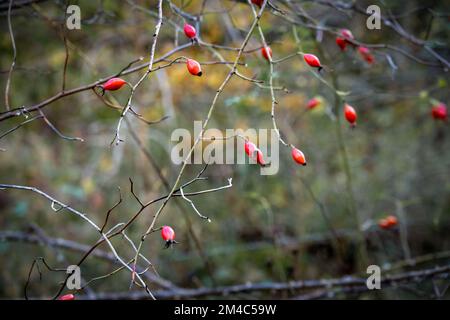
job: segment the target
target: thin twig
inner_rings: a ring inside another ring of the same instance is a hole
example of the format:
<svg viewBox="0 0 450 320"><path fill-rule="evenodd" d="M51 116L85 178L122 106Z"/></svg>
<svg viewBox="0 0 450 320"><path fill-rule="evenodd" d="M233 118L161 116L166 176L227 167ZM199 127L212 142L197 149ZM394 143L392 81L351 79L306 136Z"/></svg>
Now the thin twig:
<svg viewBox="0 0 450 320"><path fill-rule="evenodd" d="M10 88L12 75L16 62L17 56L17 52L14 35L12 27L11 18L11 13L13 0L10 0L8 10L8 18L7 16L8 24L8 28L11 41L13 50L13 60L10 67L6 84L5 93L5 104L6 110L10 111Z"/></svg>

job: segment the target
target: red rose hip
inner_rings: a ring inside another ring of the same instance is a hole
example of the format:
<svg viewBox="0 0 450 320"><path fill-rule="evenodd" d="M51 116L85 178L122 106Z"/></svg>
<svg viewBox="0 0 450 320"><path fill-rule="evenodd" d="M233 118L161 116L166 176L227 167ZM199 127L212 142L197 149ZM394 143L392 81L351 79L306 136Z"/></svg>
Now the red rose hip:
<svg viewBox="0 0 450 320"><path fill-rule="evenodd" d="M62 296L57 300L64 300L62 301L69 300L75 300L75 296L72 294L67 294Z"/></svg>
<svg viewBox="0 0 450 320"><path fill-rule="evenodd" d="M397 225L398 224L398 220L396 216L391 215L387 217L386 216L386 220L389 226L389 227L393 227Z"/></svg>
<svg viewBox="0 0 450 320"><path fill-rule="evenodd" d="M264 58L269 61L272 58L272 49L268 46L261 48L261 53ZM270 56L270 59L269 58Z"/></svg>
<svg viewBox="0 0 450 320"><path fill-rule="evenodd" d="M304 54L304 56L303 56L305 61L309 66L318 68L319 72L322 68L322 66L319 59L314 55L312 54Z"/></svg>
<svg viewBox="0 0 450 320"><path fill-rule="evenodd" d="M163 226L161 230L161 235L162 239L166 242L165 247L166 248L168 248L177 243L175 240L175 233L173 229L169 226Z"/></svg>
<svg viewBox="0 0 450 320"><path fill-rule="evenodd" d="M344 38L340 37L337 37L336 39L336 43L340 48L343 52L346 48L347 42Z"/></svg>
<svg viewBox="0 0 450 320"><path fill-rule="evenodd" d="M347 121L350 123L351 127L355 127L356 126L357 114L354 108L348 104L346 103L344 106L344 115Z"/></svg>
<svg viewBox="0 0 450 320"><path fill-rule="evenodd" d="M320 105L321 102L320 101L318 98L314 98L310 99L307 103L307 109L311 110L312 109L313 109L319 105Z"/></svg>
<svg viewBox="0 0 450 320"><path fill-rule="evenodd" d="M246 139L244 146L245 153L251 158L255 158L255 152L256 154L256 161L259 165L264 166L265 166L265 162L263 157L263 153L257 148L255 144L247 140Z"/></svg>
<svg viewBox="0 0 450 320"><path fill-rule="evenodd" d="M398 219L396 216L390 215L380 220L379 219L378 225L380 228L385 229L389 229L395 227L398 223Z"/></svg>
<svg viewBox="0 0 450 320"><path fill-rule="evenodd" d="M358 49L359 54L363 57L362 58L369 64L372 64L375 60L374 56L371 53L370 49L366 47L362 46L358 47Z"/></svg>
<svg viewBox="0 0 450 320"><path fill-rule="evenodd" d="M446 121L448 116L448 111L446 105L443 103L438 103L438 104L433 106L431 112L432 117L436 120L439 120Z"/></svg>
<svg viewBox="0 0 450 320"><path fill-rule="evenodd" d="M163 226L161 231L161 235L163 239L163 240L168 241L173 241L175 238L175 233L173 229L169 226Z"/></svg>
<svg viewBox="0 0 450 320"><path fill-rule="evenodd" d="M292 157L295 162L304 166L306 166L306 159L303 153L303 152L296 148L292 148Z"/></svg>
<svg viewBox="0 0 450 320"><path fill-rule="evenodd" d="M195 38L197 33L195 28L191 25L186 23L184 25L184 32L187 38L188 37L189 39L193 39Z"/></svg>
<svg viewBox="0 0 450 320"><path fill-rule="evenodd" d="M256 157L257 163L261 166L265 166L266 164L263 157L263 154L258 148Z"/></svg>
<svg viewBox="0 0 450 320"><path fill-rule="evenodd" d="M200 64L195 60L191 59L187 59L187 68L189 72L193 75L200 76L202 76L202 72Z"/></svg>
<svg viewBox="0 0 450 320"><path fill-rule="evenodd" d="M124 85L127 83L126 81L120 78L111 78L113 79L109 79L107 82L100 86L100 87L103 91L104 94L104 91L113 91L118 90Z"/></svg>
<svg viewBox="0 0 450 320"><path fill-rule="evenodd" d="M339 33L341 34L336 39L336 43L340 48L343 52L346 48L347 44L352 44L351 41L352 39L353 41L354 37L350 30L346 29L341 29Z"/></svg>
<svg viewBox="0 0 450 320"><path fill-rule="evenodd" d="M250 157L252 157L254 152L257 148L255 144L247 140L246 139L244 146L245 153Z"/></svg>

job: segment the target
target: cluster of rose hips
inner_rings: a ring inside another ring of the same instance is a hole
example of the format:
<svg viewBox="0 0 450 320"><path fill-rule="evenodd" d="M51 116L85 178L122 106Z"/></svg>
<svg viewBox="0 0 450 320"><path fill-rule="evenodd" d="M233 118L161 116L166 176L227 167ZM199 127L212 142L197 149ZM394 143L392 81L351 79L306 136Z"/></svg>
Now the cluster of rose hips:
<svg viewBox="0 0 450 320"><path fill-rule="evenodd" d="M355 109L348 104L344 104L344 115L346 119L350 124L352 128L356 126L357 115ZM313 54L305 53L307 54L303 54L304 61L310 66L317 69L319 72L323 69L323 65L321 63L318 57ZM270 47L266 46L261 49L261 53L263 57L267 60L272 57L272 51ZM311 110L320 105L321 101L317 98L312 98L314 99L309 100L307 104L307 108Z"/></svg>
<svg viewBox="0 0 450 320"><path fill-rule="evenodd" d="M202 72L200 64L195 60L193 59L187 59L187 68L189 72L193 75L198 76L202 76ZM187 38L191 39L193 42L196 38L196 36L197 32L194 26L191 25L185 22L184 27L184 32Z"/></svg>
<svg viewBox="0 0 450 320"><path fill-rule="evenodd" d="M118 90L124 86L127 82L119 77L110 79L102 85L99 86L102 91L102 95L106 91L114 91ZM186 62L187 68L189 72L193 75L197 76L201 76L202 72L200 64L196 60L187 58ZM184 28L184 32L187 38L192 39L190 40L195 40L197 34L196 30L192 25L185 23Z"/></svg>
<svg viewBox="0 0 450 320"><path fill-rule="evenodd" d="M266 166L261 150L252 142L246 140L244 147L246 153L250 158L254 158L259 165ZM352 41L354 37L349 29L342 29L339 36L336 39L336 43L342 51L346 50L347 45L351 45L352 47L356 47ZM127 82L120 78L112 78L100 86L103 95L105 91L116 91L123 87ZM432 114L433 119L447 121L448 114L446 105L442 103L438 103L432 107L431 115ZM163 226L161 229L161 237L166 242L165 247L168 248L174 244L178 243L175 239L175 231L169 226ZM356 126L357 114L353 107L346 103L344 106L344 116L352 128ZM190 74L197 76L202 76L201 66L196 60L187 58L186 62L187 68ZM391 215L378 221L379 228L388 229L395 227L398 223L398 219ZM303 57L305 62L310 66L318 69L319 73L323 68L319 60L314 54L304 54ZM305 166L307 164L305 156L302 151L292 146L291 154L294 161L298 164ZM374 61L374 57L368 48L363 46L358 46L358 52L367 63L372 64ZM185 22L183 30L187 38L195 41L197 33L195 27ZM261 53L264 59L271 60L272 56L272 49L268 46L261 48ZM311 98L307 104L307 109L312 110L321 104L321 100L317 98ZM67 294L60 297L59 300L75 300L74 294ZM260 7L262 6L264 0L251 0L252 3Z"/></svg>
<svg viewBox="0 0 450 320"><path fill-rule="evenodd" d="M114 78L110 79L99 87L102 89L102 94L105 91L112 91L119 90L123 85L127 83L126 81L120 78ZM169 226L163 226L161 230L161 235L162 239L166 242L165 247L167 248L178 242L175 239L175 233L173 229ZM196 60L192 59L187 59L186 63L188 71L193 75L197 76L201 76L202 72L200 64ZM192 25L185 23L184 29L185 36L194 41L196 36L196 29ZM74 300L74 296L70 294L61 297L60 300Z"/></svg>
<svg viewBox="0 0 450 320"><path fill-rule="evenodd" d="M346 29L342 29L339 36L336 38L336 42L342 51L346 49L347 45L355 46L352 41L354 37L350 30ZM262 153L252 142L246 141L245 146L245 152L251 157L256 157L257 163L264 167L265 164ZM107 81L104 85L100 86L103 91L108 90L112 91L120 89L127 82L122 79L118 78L114 78ZM343 110L345 118L350 124L352 128L356 126L357 114L353 107L346 103ZM313 54L303 54L304 60L308 65L321 71L323 67L318 57ZM447 110L445 104L440 104L432 108L432 115L435 119L446 120L447 116ZM186 63L188 71L193 75L201 76L202 72L200 64L195 59L187 59ZM305 155L299 150L292 147L292 156L295 162L302 165L306 165ZM363 58L370 64L374 62L374 58L370 51L367 47L359 46L358 51ZM184 28L184 32L187 38L194 40L197 34L196 30L192 25L185 23ZM261 49L262 56L267 60L272 59L272 50L268 45ZM307 103L307 108L311 110L321 104L320 99L314 98ZM252 0L253 4L261 6L264 0Z"/></svg>
<svg viewBox="0 0 450 320"><path fill-rule="evenodd" d="M339 35L340 36L336 37L336 43L342 51L346 50L347 45L349 45L354 48L358 48L358 52L365 61L369 64L370 64L374 63L375 59L370 50L370 49L364 46L357 46L353 43L354 37L351 31L347 29L342 29L339 31Z"/></svg>
<svg viewBox="0 0 450 320"><path fill-rule="evenodd" d="M246 141L245 146L245 151L249 157L256 157L256 162L262 166L265 166L262 153L252 142ZM319 59L315 55L311 54L304 54L303 57L306 63L310 66L318 69L319 73L323 68ZM304 166L307 164L306 159L302 151L292 146L291 154L294 161L299 164ZM269 61L272 59L272 49L268 46L264 46L266 47L261 48L261 54L263 58ZM318 105L319 101L312 101L312 104L317 103L316 105L308 107L311 109ZM253 1L251 2L260 6L262 3L262 1Z"/></svg>
<svg viewBox="0 0 450 320"><path fill-rule="evenodd" d="M267 165L266 164L263 157L263 154L259 148L253 143L248 140L246 140L244 146L245 153L251 158L256 160L257 164L258 164L263 167ZM306 159L302 151L294 147L292 147L292 149L291 153L292 157L295 162L304 166L307 164Z"/></svg>
<svg viewBox="0 0 450 320"><path fill-rule="evenodd" d="M340 34L336 39L336 43L342 51L346 50L347 45L358 48L358 52L367 63L372 64L375 60L371 52L367 47L361 46L357 46L353 43L354 37L350 30L346 29L341 29ZM246 154L251 158L255 159L258 164L262 166L266 165L262 151L253 143L246 139L244 147ZM128 82L120 78L112 78L99 87L104 91L114 91L119 89ZM447 107L442 102L432 107L432 116L434 119L446 121L448 116ZM166 243L166 247L169 247L176 243L174 230L169 226L163 226L161 232L161 236ZM352 128L356 126L357 114L353 107L345 102L343 110L345 118L349 123ZM316 68L320 73L323 67L318 57L313 54L306 53L302 55L304 60L310 67ZM196 76L202 76L202 72L201 65L196 60L187 58L186 65L189 73ZM291 154L294 161L298 164L306 166L306 159L302 151L292 146ZM187 38L195 42L197 33L195 27L185 22L183 30ZM391 216L379 221L380 228L389 228L397 224L397 217ZM261 48L261 54L263 58L269 61L272 57L272 49L268 46ZM307 102L307 107L310 111L321 104L321 100L317 98L313 98ZM252 0L251 2L261 8L264 0ZM61 297L60 300L73 300L74 296L69 294Z"/></svg>

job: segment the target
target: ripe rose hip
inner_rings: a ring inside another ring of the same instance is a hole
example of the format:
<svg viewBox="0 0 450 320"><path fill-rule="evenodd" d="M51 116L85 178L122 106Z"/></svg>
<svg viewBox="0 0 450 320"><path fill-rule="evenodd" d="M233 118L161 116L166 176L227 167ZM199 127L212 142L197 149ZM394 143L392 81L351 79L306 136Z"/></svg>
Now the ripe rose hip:
<svg viewBox="0 0 450 320"><path fill-rule="evenodd" d="M340 37L336 37L336 43L340 48L343 52L346 48L347 42L344 38Z"/></svg>
<svg viewBox="0 0 450 320"><path fill-rule="evenodd" d="M187 59L187 68L189 72L193 75L200 76L202 76L202 72L200 64L195 60L191 59Z"/></svg>
<svg viewBox="0 0 450 320"><path fill-rule="evenodd" d="M251 0L252 3L260 7L262 6L264 0Z"/></svg>
<svg viewBox="0 0 450 320"><path fill-rule="evenodd" d="M346 48L347 44L352 44L351 40L355 39L354 38L354 37L350 30L346 29L341 29L340 32L340 37L339 35L336 39L336 43L341 49L343 52Z"/></svg>
<svg viewBox="0 0 450 320"><path fill-rule="evenodd" d="M357 114L354 108L348 104L346 103L344 106L344 115L347 121L350 123L351 127L355 127L356 126Z"/></svg>
<svg viewBox="0 0 450 320"><path fill-rule="evenodd" d="M306 166L306 159L303 153L303 152L296 148L292 148L292 157L295 162L304 166Z"/></svg>
<svg viewBox="0 0 450 320"><path fill-rule="evenodd" d="M173 229L169 226L163 226L161 230L161 236L164 241L166 241L166 243L165 247L167 248L177 243L175 240L175 233Z"/></svg>
<svg viewBox="0 0 450 320"><path fill-rule="evenodd" d="M67 294L62 296L57 300L75 300L75 296L72 294Z"/></svg>
<svg viewBox="0 0 450 320"><path fill-rule="evenodd" d="M398 224L398 220L396 216L390 215L387 218L386 216L386 221L387 221L390 227L396 226Z"/></svg>
<svg viewBox="0 0 450 320"><path fill-rule="evenodd" d="M307 103L307 109L311 110L312 109L313 109L319 105L320 105L321 101L317 98L314 98L310 99Z"/></svg>
<svg viewBox="0 0 450 320"><path fill-rule="evenodd" d="M375 59L373 55L371 53L370 49L366 47L362 46L358 47L358 49L359 53L368 64L372 64L373 63Z"/></svg>
<svg viewBox="0 0 450 320"><path fill-rule="evenodd" d="M163 239L163 240L168 241L173 241L175 238L175 233L173 229L169 226L163 226L162 230L161 231L161 235Z"/></svg>
<svg viewBox="0 0 450 320"><path fill-rule="evenodd" d="M194 39L196 36L196 30L192 25L185 23L184 26L184 32L187 38L188 37L190 39Z"/></svg>
<svg viewBox="0 0 450 320"><path fill-rule="evenodd" d="M246 140L244 145L244 149L246 153L250 158L254 158L256 152L256 161L259 165L264 166L265 166L265 163L262 152L257 148L255 144L247 140Z"/></svg>
<svg viewBox="0 0 450 320"><path fill-rule="evenodd" d="M378 224L380 228L385 229L389 229L396 226L398 223L398 218L392 215L390 215L380 220L379 220Z"/></svg>
<svg viewBox="0 0 450 320"><path fill-rule="evenodd" d="M361 46L359 47L358 48L358 52L363 56L365 55L370 54L370 49L366 47L362 46Z"/></svg>
<svg viewBox="0 0 450 320"><path fill-rule="evenodd" d="M104 91L114 91L120 89L123 85L127 83L126 81L120 78L114 78L110 79L105 83L103 85L99 85L103 92L101 93L104 94Z"/></svg>
<svg viewBox="0 0 450 320"><path fill-rule="evenodd" d="M304 59L307 64L312 67L317 67L319 71L322 69L322 66L319 59L314 55L312 54L304 54Z"/></svg>
<svg viewBox="0 0 450 320"><path fill-rule="evenodd" d="M444 103L440 103L438 104L433 106L431 112L432 116L435 120L439 120L446 121L448 116L448 111L446 106Z"/></svg>
<svg viewBox="0 0 450 320"><path fill-rule="evenodd" d="M367 63L370 64L374 63L375 59L373 55L370 54L364 57L364 58Z"/></svg>
<svg viewBox="0 0 450 320"><path fill-rule="evenodd" d="M263 153L258 149L257 151L257 155L256 159L258 164L262 166L265 166L266 164L263 157Z"/></svg>
<svg viewBox="0 0 450 320"><path fill-rule="evenodd" d="M269 61L269 57L272 58L272 49L269 46L261 48L261 53L264 58Z"/></svg>
<svg viewBox="0 0 450 320"><path fill-rule="evenodd" d="M246 153L249 157L252 157L254 152L257 148L255 144L247 140L246 140L244 145L244 149Z"/></svg>

